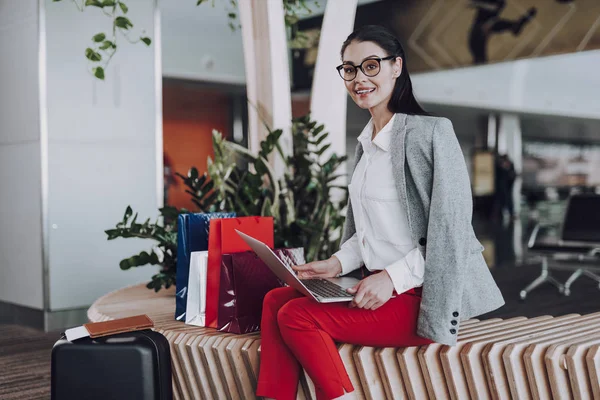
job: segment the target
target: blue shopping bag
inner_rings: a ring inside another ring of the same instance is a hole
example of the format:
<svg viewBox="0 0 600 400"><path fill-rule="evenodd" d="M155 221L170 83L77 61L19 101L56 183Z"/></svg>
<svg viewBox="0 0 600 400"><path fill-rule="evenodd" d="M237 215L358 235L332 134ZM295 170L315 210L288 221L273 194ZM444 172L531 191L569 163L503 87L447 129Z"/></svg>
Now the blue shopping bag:
<svg viewBox="0 0 600 400"><path fill-rule="evenodd" d="M236 217L236 213L226 212L218 212L214 213L199 213L179 214L177 224L177 257L176 280L176 304L175 319L181 321L185 321L190 262L190 254L194 251L204 251L208 250L208 243L210 220Z"/></svg>

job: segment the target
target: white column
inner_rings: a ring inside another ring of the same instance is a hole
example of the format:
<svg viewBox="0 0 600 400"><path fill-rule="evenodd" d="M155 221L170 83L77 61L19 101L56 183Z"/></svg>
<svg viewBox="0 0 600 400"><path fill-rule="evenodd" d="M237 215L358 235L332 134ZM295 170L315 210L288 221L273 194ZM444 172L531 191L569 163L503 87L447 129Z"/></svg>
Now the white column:
<svg viewBox="0 0 600 400"><path fill-rule="evenodd" d="M282 129L283 133L280 142L284 154L291 154L292 150L291 127L291 101L287 37L285 27L283 6L281 0L247 0L239 2L240 21L242 28L246 74L248 104L248 137L249 149L256 154L259 150L260 143L268 133L265 123L272 129ZM271 160L277 174L284 174L283 161L278 156Z"/></svg>
<svg viewBox="0 0 600 400"><path fill-rule="evenodd" d="M35 324L42 321L46 329L59 329L59 319L77 317L67 325L85 322L81 312L99 297L118 288L149 280L157 267L146 267L124 273L119 267L120 260L151 248L151 241L131 240L107 241L104 230L112 228L122 217L128 204L140 213L140 218L156 218L161 201L162 167L160 116L160 58L155 51L160 42L155 36L155 1L128 0L129 16L136 26L135 33L140 34L142 26L155 43L150 47L140 44L132 45L121 37L118 51L106 72L106 81L98 81L89 72L84 52L94 34L111 31L111 21L93 6L80 13L73 2L54 2L50 0L0 0L0 49L4 57L0 65L0 249L0 302L36 311Z"/></svg>
<svg viewBox="0 0 600 400"><path fill-rule="evenodd" d="M491 151L495 151L497 144L497 118L495 114L490 114L488 117L487 143L487 148Z"/></svg>
<svg viewBox="0 0 600 400"><path fill-rule="evenodd" d="M498 150L499 154L507 154L513 163L517 174L521 174L522 170L522 134L520 124L520 120L518 116L513 114L503 114L499 116L498 145ZM522 180L519 176L515 181L513 188L514 211L517 216L520 211L520 197Z"/></svg>
<svg viewBox="0 0 600 400"><path fill-rule="evenodd" d="M42 144L40 132L39 72L40 48L38 0L0 0L0 51L2 55L0 65L0 141L0 301L39 310L44 310L42 235L42 164L41 160Z"/></svg>
<svg viewBox="0 0 600 400"><path fill-rule="evenodd" d="M342 44L353 29L357 4L357 0L329 0L326 5L321 32L317 58L312 87L310 108L312 119L325 125L325 129L329 134L328 140L332 145L324 155L325 158L334 152L341 156L346 155L346 131L347 93L342 80L334 68L341 63L340 52ZM344 173L348 170L344 164L338 172Z"/></svg>

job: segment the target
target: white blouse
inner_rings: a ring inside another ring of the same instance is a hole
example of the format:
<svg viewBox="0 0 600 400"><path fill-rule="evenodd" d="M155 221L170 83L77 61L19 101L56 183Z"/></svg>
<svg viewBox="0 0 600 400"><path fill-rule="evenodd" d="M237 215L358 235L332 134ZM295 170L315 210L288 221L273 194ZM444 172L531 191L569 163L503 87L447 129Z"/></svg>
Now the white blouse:
<svg viewBox="0 0 600 400"><path fill-rule="evenodd" d="M356 233L342 245L339 251L334 254L342 264L342 275L359 268L363 264L371 271L385 269L391 278L396 292L399 294L423 284L424 260L416 244L412 242L406 211L400 201L393 177L391 158L389 150L393 124L395 115L376 136L374 140L371 139L374 127L371 119L357 139L363 146L364 153L356 167L349 186L349 191L356 227Z"/></svg>

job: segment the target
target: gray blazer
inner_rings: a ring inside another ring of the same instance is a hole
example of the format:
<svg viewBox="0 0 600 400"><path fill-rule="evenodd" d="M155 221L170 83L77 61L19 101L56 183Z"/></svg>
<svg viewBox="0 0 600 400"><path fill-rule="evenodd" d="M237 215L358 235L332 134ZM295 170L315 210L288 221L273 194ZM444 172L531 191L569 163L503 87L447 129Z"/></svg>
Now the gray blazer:
<svg viewBox="0 0 600 400"><path fill-rule="evenodd" d="M407 212L413 242L421 251L425 260L424 279L417 334L438 343L452 345L456 343L459 322L496 309L504 304L503 298L482 256L483 247L476 237L472 227L472 198L469 178L462 152L450 121L444 118L397 114L393 125L393 135L390 146L392 165L399 197ZM349 201L342 239L342 244L356 232L352 209ZM355 166L361 158L363 151L360 142L356 149Z"/></svg>

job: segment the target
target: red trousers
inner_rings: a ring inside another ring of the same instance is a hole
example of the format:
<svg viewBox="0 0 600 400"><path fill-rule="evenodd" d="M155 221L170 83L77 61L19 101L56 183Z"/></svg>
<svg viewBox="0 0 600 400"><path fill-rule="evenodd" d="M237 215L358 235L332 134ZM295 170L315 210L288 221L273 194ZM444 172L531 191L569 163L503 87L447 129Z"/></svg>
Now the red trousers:
<svg viewBox="0 0 600 400"><path fill-rule="evenodd" d="M404 347L430 344L431 341L416 335L417 320L421 298L420 288L410 290L391 299L376 310L350 308L348 302L332 303L319 303L303 295L292 288L286 287L271 290L264 299L261 326L261 360L257 391L256 395L283 400L295 400L301 368L305 369L315 385L318 400L333 399L354 390L339 354L335 342L377 347Z"/></svg>

